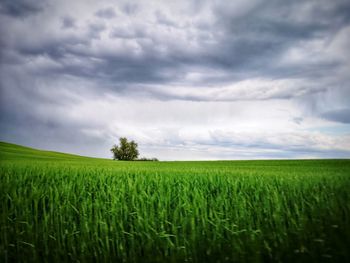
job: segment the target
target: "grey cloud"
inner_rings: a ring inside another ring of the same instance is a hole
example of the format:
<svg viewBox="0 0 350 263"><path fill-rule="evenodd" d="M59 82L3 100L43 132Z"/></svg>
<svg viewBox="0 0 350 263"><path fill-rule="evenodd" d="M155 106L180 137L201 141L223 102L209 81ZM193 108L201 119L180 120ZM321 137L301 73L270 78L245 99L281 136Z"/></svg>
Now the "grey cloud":
<svg viewBox="0 0 350 263"><path fill-rule="evenodd" d="M126 14L129 15L134 15L138 12L139 8L138 4L134 3L126 2L128 3L123 4L120 9Z"/></svg>
<svg viewBox="0 0 350 263"><path fill-rule="evenodd" d="M14 52L19 54L25 60L31 59L36 56L40 56L45 55L49 56L54 59L68 55L70 54L68 48L77 45L87 45L92 40L85 36L74 34L64 35L60 36L54 35L50 35L47 37L43 37L41 41L34 41L31 39L30 32L24 32L23 35L24 38L22 42L16 42L15 46L11 44L5 44L9 47L3 52ZM92 26L86 35L90 36L90 34L93 36L98 37L99 33L99 29Z"/></svg>
<svg viewBox="0 0 350 263"><path fill-rule="evenodd" d="M147 36L147 35L143 28L139 27L130 28L121 26L117 26L112 29L109 36L112 38L116 38L135 39L146 38Z"/></svg>
<svg viewBox="0 0 350 263"><path fill-rule="evenodd" d="M156 17L159 24L163 24L167 26L175 27L179 27L176 23L176 22L172 20L166 15L158 10L158 11L155 12Z"/></svg>
<svg viewBox="0 0 350 263"><path fill-rule="evenodd" d="M1 123L0 126L2 130L0 140L48 150L66 152L81 155L96 157L104 157L109 158L109 149L113 143L113 139L110 139L106 136L102 136L98 137L84 133L81 127L68 126L67 124L58 123L53 120L45 121L27 118L15 124L13 121L6 123Z"/></svg>
<svg viewBox="0 0 350 263"><path fill-rule="evenodd" d="M202 154L207 151L213 154L211 159L237 159L235 158L244 159L279 158L303 158L313 156L313 158L348 158L350 153L350 149L345 147L340 147L342 141L348 139L349 137L338 138L338 140L332 140L332 145L325 145L323 137L316 134L300 133L290 132L281 134L277 133L273 135L272 134L246 133L231 132L220 130L209 131L210 135L207 139L199 139L195 137L187 138L175 133L172 134L171 139L161 142L161 145L153 144L148 145L149 148L155 147L160 149L164 148L170 151L179 151L186 154L186 150L192 152L192 154Z"/></svg>
<svg viewBox="0 0 350 263"><path fill-rule="evenodd" d="M70 116L71 106L79 102L81 97L75 95L77 90L70 94L69 90L75 85L73 80L67 79L66 83L60 84L68 89L66 91L59 87L55 88L49 84L58 82L53 79L46 79L42 76L37 76L35 81L29 75L18 72L14 76L7 72L1 71L0 92L0 140L46 149L93 156L106 156L109 148L112 143L112 139L108 139L108 134L101 136L95 136L84 132L84 130L95 129L101 128L96 123L88 122ZM82 89L80 93L89 96L87 91Z"/></svg>
<svg viewBox="0 0 350 263"><path fill-rule="evenodd" d="M232 132L218 131L214 131L211 133L212 139L212 145L219 145L223 147L231 148L240 147L248 149L262 149L282 152L287 153L291 156L298 154L312 154L319 155L323 157L330 156L335 153L339 156L348 156L350 153L350 149L343 145L342 146L343 140L346 140L350 137L336 138L324 138L326 136L315 133L296 132L280 133L276 133L273 135L269 133L264 133L260 134L256 133L247 133L245 134Z"/></svg>
<svg viewBox="0 0 350 263"><path fill-rule="evenodd" d="M102 51L92 53L88 52L91 39L99 39L102 32L109 29L103 24L94 22L89 25L89 33L85 35L83 39L66 38L50 44L37 47L22 47L26 52L37 54L44 53L54 57L66 55L93 56L104 60L106 66L102 70L99 66L95 71L107 70L104 77L110 77L112 81L119 79L128 83L137 85L148 79L156 84L158 80L165 82L181 82L189 68L205 67L209 70L221 70L226 76L201 77L197 84L224 82L228 83L247 78L262 76L274 78L283 78L291 76L295 76L304 78L321 76L332 70L336 70L337 65L329 62L324 62L313 65L307 62L296 65L281 65L278 61L284 52L299 41L306 41L325 36L338 24L344 25L347 21L338 9L322 10L323 17L321 23L315 13L320 14L321 12L312 11L309 21L296 22L294 17L298 15L298 4L304 5L300 3L285 5L275 3L262 5L258 2L242 15L230 16L232 10L224 5L216 6L213 10L217 22L200 28L193 40L197 42L199 47L195 52L187 50L186 46L175 42L166 42L165 38L161 39L156 35L153 28L131 24L127 26L119 26L112 29L109 33L110 38L121 38L126 40L134 40L140 48L140 53L136 59L132 58L131 52L104 55ZM158 21L176 27L176 22L158 10L156 13ZM123 4L124 11L128 14L135 12L139 7L135 4ZM96 14L104 15L112 13L111 8L103 8L98 10ZM203 38L213 38L213 42L201 44ZM166 49L166 54L162 57L158 50L163 47ZM86 49L87 51L76 51L75 44L82 45L80 49ZM340 12L341 16L338 20L334 21L335 12ZM186 28L178 27L179 32L185 32ZM316 9L316 5L313 4L311 10ZM168 74L159 73L161 69ZM79 70L71 72L79 74Z"/></svg>
<svg viewBox="0 0 350 263"><path fill-rule="evenodd" d="M300 124L303 122L303 118L301 117L295 117L292 119L295 123Z"/></svg>
<svg viewBox="0 0 350 263"><path fill-rule="evenodd" d="M100 9L97 11L95 13L96 16L101 18L110 19L116 17L116 15L115 11L113 7L105 7L107 8Z"/></svg>
<svg viewBox="0 0 350 263"><path fill-rule="evenodd" d="M69 16L66 16L62 18L62 28L65 29L74 28L75 26L75 21L76 23L75 19Z"/></svg>
<svg viewBox="0 0 350 263"><path fill-rule="evenodd" d="M343 108L345 109L331 110L333 111L324 112L321 116L326 119L337 122L346 123L350 123L350 108Z"/></svg>
<svg viewBox="0 0 350 263"><path fill-rule="evenodd" d="M210 56L209 60L225 68L242 69L245 71L252 72L257 69L260 73L267 74L290 75L291 71L290 67L284 68L278 63L281 55L289 48L303 41L309 41L315 39L327 38L336 33L339 29L349 24L349 15L345 14L341 7L346 8L343 1L332 3L332 7L328 8L318 7L323 5L306 1L294 1L287 4L285 3L273 1L268 3L260 1L240 14L232 15L232 10L223 3L218 6L214 9L216 20L216 27L224 32L221 40ZM305 66L301 62L298 66L300 71L293 70L294 74L305 75L311 70L304 70L311 65L305 60ZM323 63L319 63L313 66L313 70L324 72ZM309 11L304 11L307 18L304 17L300 18L300 14L304 9ZM330 5L325 3L325 7Z"/></svg>
<svg viewBox="0 0 350 263"><path fill-rule="evenodd" d="M222 101L220 102L249 101L259 100L261 101L274 99L285 100L296 98L311 96L318 94L325 93L327 89L317 86L317 83L309 84L308 85L302 84L306 80L290 79L284 79L283 81L270 79L252 79L248 81L238 81L229 86L209 87L211 86L189 87L174 87L165 89L161 86L142 86L138 88L129 89L128 92L147 94L155 96L160 99L165 100L205 101ZM296 119L295 122L299 121L300 124L301 119Z"/></svg>
<svg viewBox="0 0 350 263"><path fill-rule="evenodd" d="M106 26L104 24L98 23L93 23L89 25L89 32L88 36L91 38L95 38L99 39L100 38L100 34L106 29Z"/></svg>

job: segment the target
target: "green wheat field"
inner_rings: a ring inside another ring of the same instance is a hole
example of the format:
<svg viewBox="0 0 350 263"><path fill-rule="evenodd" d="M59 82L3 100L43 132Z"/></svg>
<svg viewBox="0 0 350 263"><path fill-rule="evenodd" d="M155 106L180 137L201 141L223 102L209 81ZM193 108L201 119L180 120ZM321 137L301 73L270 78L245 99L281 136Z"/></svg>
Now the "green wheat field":
<svg viewBox="0 0 350 263"><path fill-rule="evenodd" d="M37 150L7 143L0 143L0 248L1 262L350 262L350 160L294 160L244 161L168 162L126 162L84 157Z"/></svg>

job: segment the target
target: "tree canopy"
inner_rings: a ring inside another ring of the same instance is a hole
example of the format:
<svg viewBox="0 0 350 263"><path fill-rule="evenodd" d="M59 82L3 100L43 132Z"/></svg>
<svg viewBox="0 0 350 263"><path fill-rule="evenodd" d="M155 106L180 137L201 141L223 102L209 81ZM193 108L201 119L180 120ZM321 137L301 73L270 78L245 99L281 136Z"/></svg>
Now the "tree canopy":
<svg viewBox="0 0 350 263"><path fill-rule="evenodd" d="M123 137L119 139L120 142L118 146L116 145L115 144L111 150L111 151L113 154L113 159L116 160L121 160L130 161L135 160L138 158L139 154L137 147L138 147L138 144L134 141L133 140L129 142L126 137Z"/></svg>

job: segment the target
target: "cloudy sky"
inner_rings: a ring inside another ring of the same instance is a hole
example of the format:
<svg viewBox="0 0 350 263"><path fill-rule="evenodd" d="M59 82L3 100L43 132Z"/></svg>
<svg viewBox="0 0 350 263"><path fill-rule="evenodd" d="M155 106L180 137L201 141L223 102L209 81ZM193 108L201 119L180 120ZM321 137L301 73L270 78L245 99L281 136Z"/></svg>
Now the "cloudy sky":
<svg viewBox="0 0 350 263"><path fill-rule="evenodd" d="M277 158L350 158L350 4L349 0L251 1L244 0L232 1L162 1L28 0L5 0L0 2L0 140L40 148L101 157L111 157L109 150L119 137L125 136L138 142L142 156L159 158L163 160L248 159Z"/></svg>

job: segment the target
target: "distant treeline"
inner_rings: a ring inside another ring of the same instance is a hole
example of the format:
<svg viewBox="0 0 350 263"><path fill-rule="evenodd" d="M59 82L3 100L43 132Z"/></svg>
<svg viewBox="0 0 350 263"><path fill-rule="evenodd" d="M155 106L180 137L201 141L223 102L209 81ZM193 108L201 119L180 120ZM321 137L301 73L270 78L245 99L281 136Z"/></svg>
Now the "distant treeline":
<svg viewBox="0 0 350 263"><path fill-rule="evenodd" d="M156 158L149 158L144 157L136 159L133 161L160 161Z"/></svg>

